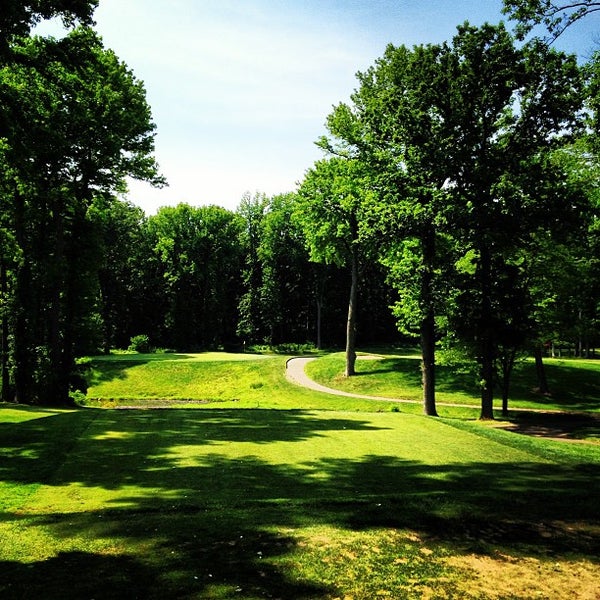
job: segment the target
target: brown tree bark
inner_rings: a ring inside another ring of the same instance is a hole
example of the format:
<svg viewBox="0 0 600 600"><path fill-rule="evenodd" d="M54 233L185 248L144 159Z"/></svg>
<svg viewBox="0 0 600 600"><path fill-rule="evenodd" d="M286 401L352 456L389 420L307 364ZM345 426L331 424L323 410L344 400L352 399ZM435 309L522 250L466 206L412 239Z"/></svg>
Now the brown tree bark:
<svg viewBox="0 0 600 600"><path fill-rule="evenodd" d="M346 334L346 359L345 376L351 376L355 375L356 349L356 319L358 288L358 261L357 250L353 247L351 253L351 281Z"/></svg>
<svg viewBox="0 0 600 600"><path fill-rule="evenodd" d="M438 416L436 408L435 393L435 318L433 292L433 270L435 255L435 232L430 227L422 239L423 253L423 272L421 282L421 296L425 312L420 329L420 336L422 359L423 410L425 415L432 416Z"/></svg>

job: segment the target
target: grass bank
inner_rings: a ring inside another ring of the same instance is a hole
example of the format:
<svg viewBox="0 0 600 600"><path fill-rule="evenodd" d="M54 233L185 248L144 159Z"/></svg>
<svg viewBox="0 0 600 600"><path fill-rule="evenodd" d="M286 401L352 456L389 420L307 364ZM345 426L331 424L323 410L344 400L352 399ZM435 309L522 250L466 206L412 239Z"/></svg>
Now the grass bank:
<svg viewBox="0 0 600 600"><path fill-rule="evenodd" d="M600 361L576 359L545 359L545 367L551 394L543 395L536 392L537 382L533 360L525 360L515 366L510 393L509 408L560 410L569 411L600 412ZM310 377L324 385L349 392L418 401L422 399L420 358L416 353L399 355L387 352L369 356L369 360L356 360L357 376L349 378L344 377L344 355L340 353L329 354L307 365L306 371ZM437 365L436 370L436 400L441 403L455 403L480 406L480 396L476 374L463 367ZM499 394L497 394L496 407L500 408Z"/></svg>

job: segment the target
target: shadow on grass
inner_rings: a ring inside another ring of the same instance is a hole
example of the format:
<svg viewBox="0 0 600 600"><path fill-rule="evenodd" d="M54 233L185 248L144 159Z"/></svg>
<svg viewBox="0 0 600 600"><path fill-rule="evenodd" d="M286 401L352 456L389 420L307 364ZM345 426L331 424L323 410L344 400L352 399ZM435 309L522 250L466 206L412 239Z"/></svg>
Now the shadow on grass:
<svg viewBox="0 0 600 600"><path fill-rule="evenodd" d="M138 354L110 355L98 357L93 357L83 370L89 385L96 385L116 380L123 380L126 376L126 371L131 368L150 363L156 363L168 361L176 361L189 360L193 357L189 354L177 353L165 353L163 354Z"/></svg>
<svg viewBox="0 0 600 600"><path fill-rule="evenodd" d="M514 392L520 396L527 397L542 405L547 404L560 405L564 410L577 411L600 411L600 362L597 368L584 368L585 363L547 360L544 365L551 394L549 397L534 393L531 389L536 387L535 369L533 364L529 362L519 366L515 380Z"/></svg>
<svg viewBox="0 0 600 600"><path fill-rule="evenodd" d="M550 397L536 393L537 377L533 360L516 364L511 381L510 402L515 400L536 403L540 408L549 407L559 407L568 411L600 411L600 361L597 368L589 368L589 362L581 363L565 360L554 361L548 360L545 364L546 375L551 392ZM468 368L460 365L436 365L436 390L442 393L465 394L477 399L480 395L480 390L477 384L477 367ZM408 358L390 358L374 362L366 361L357 363L357 377L394 373L406 384L417 388L421 387L421 375L420 360ZM496 390L497 403L500 395Z"/></svg>
<svg viewBox="0 0 600 600"><path fill-rule="evenodd" d="M153 558L147 561L142 553L135 556L125 554L115 555L85 552L63 552L46 560L25 564L6 561L0 563L0 590L4 600L36 598L47 600L102 600L129 599L152 600L191 598L278 598L295 600L331 597L331 589L318 583L293 581L268 561L288 551L293 542L281 536L258 533L255 528L247 529L244 522L231 523L233 529L228 536L221 530L203 525L203 516L182 514L159 516L151 515L115 515L111 520L111 526L121 534L125 532L128 542L135 544L137 540L147 540L159 537L153 525L169 529L168 536L152 548ZM79 528L94 525L78 516L72 519Z"/></svg>
<svg viewBox="0 0 600 600"><path fill-rule="evenodd" d="M352 459L319 457L292 465L242 454L233 457L218 448L231 444L305 441L332 431L353 430L368 433L377 429L366 420L345 418L337 414L316 417L304 411L225 410L221 411L132 411L125 414L83 411L0 428L4 456L9 457L0 464L2 481L47 483L58 488L74 482L80 487L124 491L112 505L87 512L4 513L4 525L43 529L53 540L106 540L114 545L110 551L64 551L55 556L28 564L5 560L0 563L0 590L4 598L111 598L324 598L341 593L328 585L295 577L287 567L301 549L293 531L307 525L331 525L356 531L378 527L408 529L452 545L455 552L491 552L499 547L520 548L523 553L551 557L564 553L598 556L600 464L517 462L495 463L477 462L434 465L379 454ZM176 449L190 445L214 447L195 461L179 456ZM61 455L70 458L58 469ZM130 485L140 494L127 495ZM94 421L100 414L102 429Z"/></svg>

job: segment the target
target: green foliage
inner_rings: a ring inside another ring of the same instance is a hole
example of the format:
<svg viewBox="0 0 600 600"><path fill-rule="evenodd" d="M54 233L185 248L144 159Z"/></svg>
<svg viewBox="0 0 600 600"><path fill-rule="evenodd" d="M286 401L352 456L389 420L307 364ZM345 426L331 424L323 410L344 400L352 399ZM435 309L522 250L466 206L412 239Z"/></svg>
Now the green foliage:
<svg viewBox="0 0 600 600"><path fill-rule="evenodd" d="M600 10L600 3L593 0L583 0L576 2L572 2L557 0L503 0L504 7L503 12L509 15L511 19L518 21L517 33L522 40L535 26L541 24L547 28L550 34L549 41L553 41L564 32L564 30L581 19Z"/></svg>
<svg viewBox="0 0 600 600"><path fill-rule="evenodd" d="M0 17L0 63L9 50L9 42L15 37L28 35L32 27L41 20L56 17L61 17L64 24L68 26L74 26L77 22L88 25L92 23L93 12L98 5L98 0L34 0L30 1L14 0L4 0Z"/></svg>
<svg viewBox="0 0 600 600"><path fill-rule="evenodd" d="M319 161L307 173L299 189L294 217L302 227L312 260L340 266L350 265L353 253L361 240L368 235L364 211L373 193L369 190L367 175L363 165L356 160L334 157Z"/></svg>
<svg viewBox="0 0 600 600"><path fill-rule="evenodd" d="M144 334L132 336L128 350L140 353L151 353L151 348L149 336Z"/></svg>
<svg viewBox="0 0 600 600"><path fill-rule="evenodd" d="M501 347L509 357L531 337L532 300L528 296L527 261L532 236L544 229L555 239L580 227L589 202L579 185L569 180L569 169L555 160L552 151L571 142L584 126L584 80L574 57L555 52L536 40L519 47L503 25L474 27L464 23L451 43L410 48L390 46L372 68L359 75L360 87L352 96L353 106L339 105L329 117L328 127L337 140L327 142L328 148L362 162L380 191L376 209L370 212L380 220L379 227L388 237L382 257L400 297L395 309L402 332L420 332L423 347L424 389L431 405L432 370L436 321L447 317L451 332L463 338L463 346L471 348L481 364L482 415L490 418L495 361Z"/></svg>
<svg viewBox="0 0 600 600"><path fill-rule="evenodd" d="M235 337L236 307L240 291L240 276L242 253L239 240L243 227L243 222L238 215L221 207L211 206L194 208L186 204L180 204L176 207L164 207L146 221L145 231L149 245L151 267L157 280L157 289L152 293L157 299L158 306L163 307L162 322L157 324L159 343L182 350L213 348Z"/></svg>
<svg viewBox="0 0 600 600"><path fill-rule="evenodd" d="M102 262L98 232L94 221L97 211L91 210L95 198L111 196L125 189L125 177L148 180L156 186L163 183L152 155L154 147L154 130L143 86L113 52L104 48L100 39L91 29L83 27L72 31L62 39L24 38L11 40L10 55L0 65L0 101L3 107L0 135L6 141L2 156L2 209L19 250L20 262L11 264L14 280L10 290L12 310L9 322L15 394L21 402L68 402L68 380L76 352L88 351L100 341L100 317L96 300L98 296L98 271ZM44 16L59 14L89 20L94 3L68 2L58 6L54 3L38 3L36 12L26 3L29 22L35 21L38 13Z"/></svg>

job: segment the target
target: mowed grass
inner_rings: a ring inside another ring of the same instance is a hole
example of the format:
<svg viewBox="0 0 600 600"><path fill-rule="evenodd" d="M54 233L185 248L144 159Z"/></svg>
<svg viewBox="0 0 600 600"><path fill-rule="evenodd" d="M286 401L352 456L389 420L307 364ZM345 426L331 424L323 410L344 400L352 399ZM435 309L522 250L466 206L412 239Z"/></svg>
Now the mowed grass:
<svg viewBox="0 0 600 600"><path fill-rule="evenodd" d="M551 394L547 396L536 393L537 383L534 363L531 359L516 364L512 380L508 407L521 408L596 412L600 412L600 361L575 359L545 359L545 367ZM420 358L416 353L400 355L389 353L359 357L356 364L357 377L344 377L344 354L335 352L307 365L306 371L309 376L324 385L354 393L412 400L418 402L422 400ZM436 399L440 404L453 403L480 406L480 395L476 375L466 369L455 366L438 366L436 368ZM497 391L496 408L500 409L500 395Z"/></svg>
<svg viewBox="0 0 600 600"><path fill-rule="evenodd" d="M369 599L380 598L598 598L600 535L600 444L568 443L515 434L476 422L477 409L440 409L445 418L433 419L406 411L420 411L420 406L334 396L302 389L285 380L286 356L204 354L200 355L127 355L92 359L88 409L50 410L0 405L0 592L4 598L195 598ZM388 390L411 391L420 400L415 359L392 354L358 362L361 394L401 396ZM337 376L344 357L330 354L310 363L316 377L336 388L355 384ZM573 393L571 404L593 398L596 370L578 370L581 391ZM450 398L460 404L460 383Z"/></svg>
<svg viewBox="0 0 600 600"><path fill-rule="evenodd" d="M600 447L536 440L458 420L437 420L405 413L251 409L177 410L114 410L38 411L4 406L0 411L1 453L0 591L4 598L386 598L594 598L600 573L597 561Z"/></svg>
<svg viewBox="0 0 600 600"><path fill-rule="evenodd" d="M289 357L274 355L208 353L180 355L117 355L105 357L94 357L90 363L89 384L86 405L100 407L136 406L141 407L172 406L177 403L194 408L200 407L293 409L298 408L349 410L391 410L388 402L375 403L364 400L340 397L334 398L327 394L313 392L292 384L286 380L286 363Z"/></svg>

